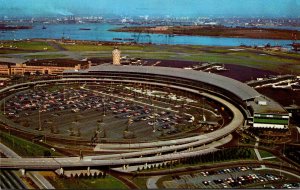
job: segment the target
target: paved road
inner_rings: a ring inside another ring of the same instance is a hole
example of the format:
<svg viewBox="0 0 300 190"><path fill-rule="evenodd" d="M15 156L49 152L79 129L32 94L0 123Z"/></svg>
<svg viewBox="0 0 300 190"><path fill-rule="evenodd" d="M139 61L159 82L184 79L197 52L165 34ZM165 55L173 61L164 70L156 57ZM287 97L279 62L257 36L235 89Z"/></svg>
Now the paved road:
<svg viewBox="0 0 300 190"><path fill-rule="evenodd" d="M35 172L31 171L33 172L27 172L29 176L40 189L55 189L49 181L42 176L39 172Z"/></svg>
<svg viewBox="0 0 300 190"><path fill-rule="evenodd" d="M163 176L155 176L148 178L148 179L146 183L147 189L158 189L158 186L156 185L157 181Z"/></svg>
<svg viewBox="0 0 300 190"><path fill-rule="evenodd" d="M6 158L1 159L1 163L0 168L12 168L35 169L49 169L53 170L61 168L70 167L77 167L100 166L115 166L135 164L161 162L179 159L191 157L199 155L206 154L213 152L217 150L216 148L207 148L207 149L189 152L180 152L162 155L156 156L138 158L118 159L97 160L91 159L85 159L87 158L80 159L80 157L76 157L54 158Z"/></svg>
<svg viewBox="0 0 300 190"><path fill-rule="evenodd" d="M199 150L203 150L207 148L208 147L213 148L217 148L217 147L227 143L231 141L232 139L232 135L230 135L226 137L217 141L212 142L209 146L205 147L206 146L197 147L192 149L190 148L184 151L181 152L184 152ZM136 165L124 167L113 168L112 170L118 171L124 173L129 173L135 171L137 171L138 168L142 168L145 167L145 164L141 164L143 165ZM97 159L101 159L109 155L105 155L101 156L88 156L85 158ZM134 156L134 153L123 153L125 154L120 154L123 158L130 157ZM153 164L146 164L149 166L154 165L152 166L158 165L155 163Z"/></svg>
<svg viewBox="0 0 300 190"><path fill-rule="evenodd" d="M0 150L6 157L11 158L21 158L21 157L9 148L3 144L1 142L0 145Z"/></svg>
<svg viewBox="0 0 300 190"><path fill-rule="evenodd" d="M0 60L0 62L4 62L15 63L23 63L27 61L25 59L17 58L7 58L1 57Z"/></svg>
<svg viewBox="0 0 300 190"><path fill-rule="evenodd" d="M263 160L257 148L254 148L255 153L259 161L262 161ZM258 147L259 144L259 140L261 140L257 137L255 137L256 139L255 147ZM261 165L261 168L264 169L267 167L265 165Z"/></svg>
<svg viewBox="0 0 300 190"><path fill-rule="evenodd" d="M257 168L254 170L270 170L275 171L273 170L280 172L288 174L293 176L299 179L300 179L300 176L296 174L283 170L274 168L264 167L266 168Z"/></svg>
<svg viewBox="0 0 300 190"><path fill-rule="evenodd" d="M37 172L27 172L29 176L35 183L39 188L44 189L55 189L44 177ZM1 152L9 158L13 158L22 159L22 157L21 157L13 151L8 147L1 143L0 144L0 148Z"/></svg>
<svg viewBox="0 0 300 190"><path fill-rule="evenodd" d="M261 158L264 160L273 159L277 157L273 156L269 156L271 157L267 157Z"/></svg>
<svg viewBox="0 0 300 190"><path fill-rule="evenodd" d="M52 46L53 48L59 51L66 51L66 49L60 45L61 44L51 41L46 41L48 45Z"/></svg>

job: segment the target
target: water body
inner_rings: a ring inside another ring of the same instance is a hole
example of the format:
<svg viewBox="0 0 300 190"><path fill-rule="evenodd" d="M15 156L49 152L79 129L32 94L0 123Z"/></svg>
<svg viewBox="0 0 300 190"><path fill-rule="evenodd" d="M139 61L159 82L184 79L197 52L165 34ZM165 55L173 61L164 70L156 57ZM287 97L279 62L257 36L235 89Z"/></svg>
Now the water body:
<svg viewBox="0 0 300 190"><path fill-rule="evenodd" d="M140 34L128 32L112 32L107 30L123 26L117 25L98 23L94 23L90 24L51 24L45 25L47 29L43 29L43 24L35 24L32 29L25 30L7 31L0 31L0 40L14 40L38 38L42 38L61 39L62 37L77 40L111 41L115 38L131 38L138 39L138 43L143 43L168 44L173 45L177 44L186 45L184 44L195 45L222 46L238 46L242 44L250 46L258 45L256 46L265 45L269 43L272 45L279 45L285 47L289 47L287 46L293 42L290 40L283 40L261 39L239 38L212 37L202 36L182 36L176 35L172 37L164 34ZM91 30L80 30L80 28L87 28ZM300 43L300 40L296 41Z"/></svg>

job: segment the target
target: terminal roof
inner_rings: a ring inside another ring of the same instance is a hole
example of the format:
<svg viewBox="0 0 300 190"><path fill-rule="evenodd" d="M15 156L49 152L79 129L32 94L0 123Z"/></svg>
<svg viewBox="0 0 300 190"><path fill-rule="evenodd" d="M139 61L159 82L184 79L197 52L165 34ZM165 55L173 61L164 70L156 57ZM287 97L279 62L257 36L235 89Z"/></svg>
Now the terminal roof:
<svg viewBox="0 0 300 190"><path fill-rule="evenodd" d="M288 112L279 104L273 100L265 96L261 95L260 97L256 97L254 101L247 102L249 106L251 106L253 109L255 113L259 113L264 114L264 113L271 114L288 114ZM259 101L260 102L264 102L267 104L265 105L260 105Z"/></svg>
<svg viewBox="0 0 300 190"><path fill-rule="evenodd" d="M94 72L118 72L135 73L139 73L170 76L189 79L194 80L212 85L220 88L225 89L233 93L237 96L244 101L260 96L260 94L254 89L243 83L230 78L215 74L200 71L188 70L177 68L165 67L143 66L131 66L125 65L127 66L102 65L98 65L85 70L78 71L83 73ZM70 71L65 72L71 72Z"/></svg>

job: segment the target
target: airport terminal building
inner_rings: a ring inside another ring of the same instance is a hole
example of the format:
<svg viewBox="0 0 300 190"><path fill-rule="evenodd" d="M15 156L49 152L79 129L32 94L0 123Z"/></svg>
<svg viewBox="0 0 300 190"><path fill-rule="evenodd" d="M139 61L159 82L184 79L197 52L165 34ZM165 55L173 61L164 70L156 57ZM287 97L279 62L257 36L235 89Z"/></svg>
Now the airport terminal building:
<svg viewBox="0 0 300 190"><path fill-rule="evenodd" d="M34 61L29 61L22 63L0 63L0 75L18 75L31 74L35 74L39 73L40 74L44 74L61 75L65 69L66 70L72 69L74 70L85 69L89 67L91 63L80 61L75 61L64 63L62 62L64 61L58 61L60 62L49 60L35 60L37 61L32 60Z"/></svg>

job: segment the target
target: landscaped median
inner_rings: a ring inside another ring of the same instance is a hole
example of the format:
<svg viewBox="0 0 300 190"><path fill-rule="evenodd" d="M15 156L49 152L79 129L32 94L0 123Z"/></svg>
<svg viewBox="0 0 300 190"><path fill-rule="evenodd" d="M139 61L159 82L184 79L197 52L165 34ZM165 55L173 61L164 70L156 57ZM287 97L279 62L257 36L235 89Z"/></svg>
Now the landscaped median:
<svg viewBox="0 0 300 190"><path fill-rule="evenodd" d="M1 131L0 135L1 139L1 143L5 144L7 146L12 149L19 155L23 157L33 157L31 156L38 157L42 157L57 156L61 156L63 155L50 149L37 144L23 139L7 133L2 131Z"/></svg>

